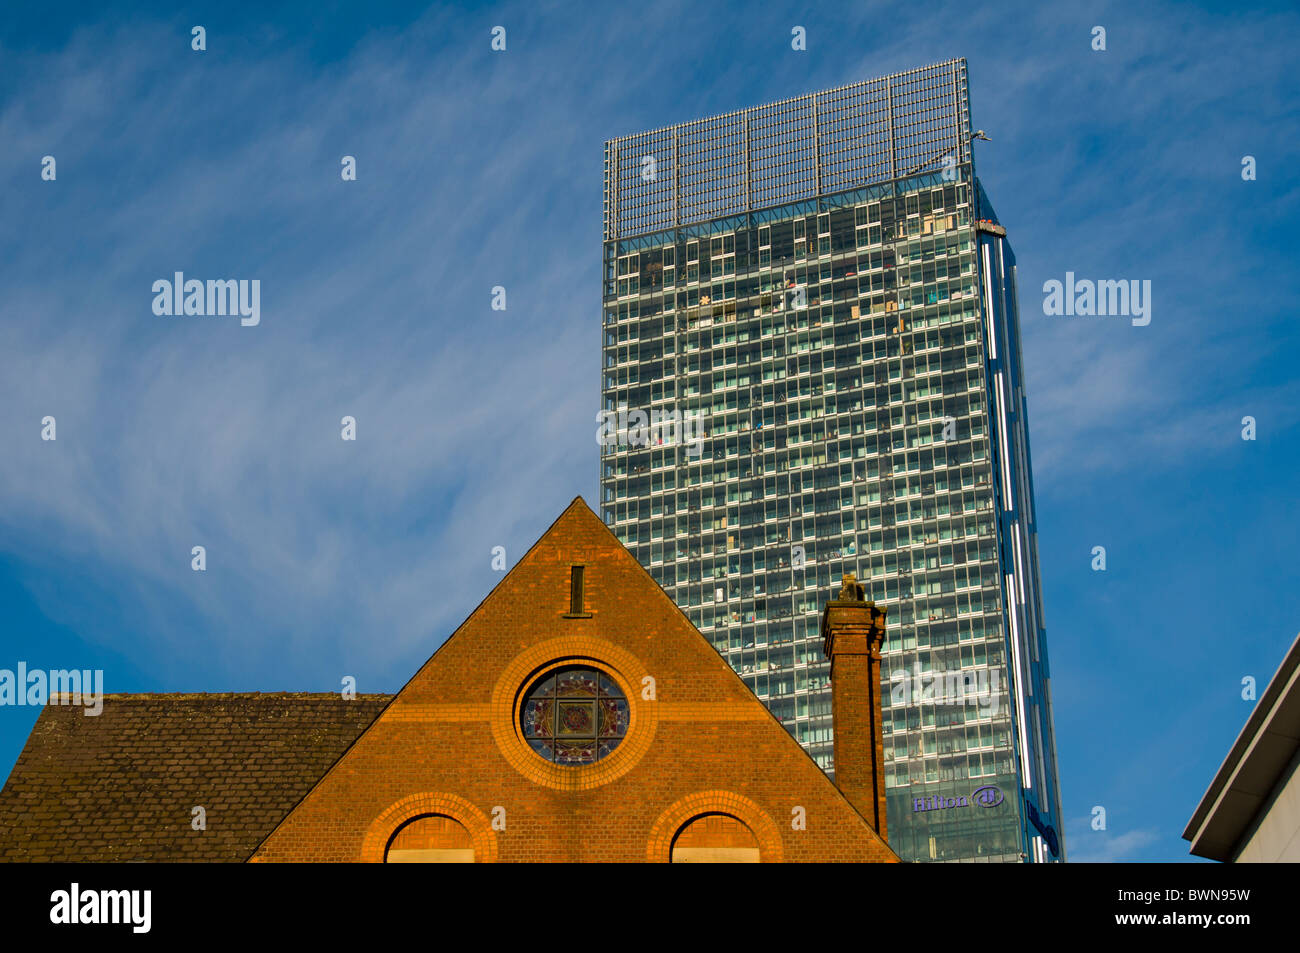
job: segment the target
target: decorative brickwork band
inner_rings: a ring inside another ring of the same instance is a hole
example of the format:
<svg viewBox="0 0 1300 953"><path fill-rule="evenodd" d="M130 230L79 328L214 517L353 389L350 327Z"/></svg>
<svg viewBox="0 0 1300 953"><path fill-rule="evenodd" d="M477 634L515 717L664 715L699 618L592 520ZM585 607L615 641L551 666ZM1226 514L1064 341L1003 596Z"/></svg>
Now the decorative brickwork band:
<svg viewBox="0 0 1300 953"><path fill-rule="evenodd" d="M652 828L647 845L647 862L666 863L671 861L673 842L678 832L692 820L706 814L727 814L745 824L753 833L758 843L761 861L765 863L783 862L784 852L779 828L766 812L750 799L731 791L713 790L694 793L677 801L658 818Z"/></svg>
<svg viewBox="0 0 1300 953"><path fill-rule="evenodd" d="M851 573L844 577L839 598L827 603L822 619L824 651L831 664L835 780L842 793L883 839L887 841L885 780L881 705L881 648L884 640L886 611L864 597L864 591Z"/></svg>

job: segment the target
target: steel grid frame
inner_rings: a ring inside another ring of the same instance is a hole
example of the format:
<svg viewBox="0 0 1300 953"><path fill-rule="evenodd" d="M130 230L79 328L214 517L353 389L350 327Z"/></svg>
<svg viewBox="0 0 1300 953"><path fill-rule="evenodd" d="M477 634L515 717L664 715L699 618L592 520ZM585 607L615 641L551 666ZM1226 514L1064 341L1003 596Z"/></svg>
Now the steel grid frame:
<svg viewBox="0 0 1300 953"><path fill-rule="evenodd" d="M953 156L959 165L970 161L970 121L965 58L957 59L747 109L609 140L605 144L604 181L604 241L610 241L705 221L905 177L941 163L945 156Z"/></svg>

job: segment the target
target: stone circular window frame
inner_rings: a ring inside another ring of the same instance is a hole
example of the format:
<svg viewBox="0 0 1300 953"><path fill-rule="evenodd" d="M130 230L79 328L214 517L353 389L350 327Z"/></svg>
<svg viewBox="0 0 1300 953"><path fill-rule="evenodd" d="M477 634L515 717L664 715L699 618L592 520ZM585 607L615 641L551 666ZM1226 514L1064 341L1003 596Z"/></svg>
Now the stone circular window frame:
<svg viewBox="0 0 1300 953"><path fill-rule="evenodd" d="M635 655L600 638L574 635L546 641L524 651L508 664L494 686L490 706L491 727L498 748L513 768L533 782L557 790L580 791L604 785L623 775L638 763L649 748L657 728L658 702L641 699L642 680L650 674ZM610 677L624 693L629 705L629 725L621 743L607 756L587 765L563 765L546 761L532 749L523 733L521 721L524 699L529 689L550 671L577 665L592 668Z"/></svg>

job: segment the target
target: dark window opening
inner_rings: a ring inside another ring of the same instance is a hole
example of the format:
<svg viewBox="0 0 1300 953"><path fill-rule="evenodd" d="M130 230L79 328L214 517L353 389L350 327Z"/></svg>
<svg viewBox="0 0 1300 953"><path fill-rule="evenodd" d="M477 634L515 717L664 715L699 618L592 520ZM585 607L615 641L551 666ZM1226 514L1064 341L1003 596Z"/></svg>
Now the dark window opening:
<svg viewBox="0 0 1300 953"><path fill-rule="evenodd" d="M570 614L578 615L583 613L584 590L584 566L572 566L571 571L571 583Z"/></svg>

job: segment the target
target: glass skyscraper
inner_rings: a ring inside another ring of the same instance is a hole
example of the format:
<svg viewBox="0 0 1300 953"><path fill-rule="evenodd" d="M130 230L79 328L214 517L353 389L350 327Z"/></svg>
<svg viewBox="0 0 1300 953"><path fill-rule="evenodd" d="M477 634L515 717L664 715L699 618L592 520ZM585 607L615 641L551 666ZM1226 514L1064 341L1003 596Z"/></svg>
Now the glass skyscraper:
<svg viewBox="0 0 1300 953"><path fill-rule="evenodd" d="M958 60L610 141L605 146L602 404L598 426L602 518L824 770L833 773L830 694L819 629L819 610L850 572L888 612L883 715L891 846L907 861L1048 861L1064 859L1046 640L1041 599L1014 260L1006 234L974 174L965 60Z"/></svg>

